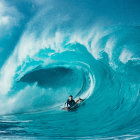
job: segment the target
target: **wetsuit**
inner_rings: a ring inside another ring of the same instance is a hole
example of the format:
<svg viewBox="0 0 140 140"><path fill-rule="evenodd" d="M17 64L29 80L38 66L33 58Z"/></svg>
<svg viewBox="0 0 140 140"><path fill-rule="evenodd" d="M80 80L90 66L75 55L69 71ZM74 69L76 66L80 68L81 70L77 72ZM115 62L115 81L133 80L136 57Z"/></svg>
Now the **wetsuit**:
<svg viewBox="0 0 140 140"><path fill-rule="evenodd" d="M75 105L75 101L73 100L69 101L69 98L67 101L67 107L70 108L74 105Z"/></svg>

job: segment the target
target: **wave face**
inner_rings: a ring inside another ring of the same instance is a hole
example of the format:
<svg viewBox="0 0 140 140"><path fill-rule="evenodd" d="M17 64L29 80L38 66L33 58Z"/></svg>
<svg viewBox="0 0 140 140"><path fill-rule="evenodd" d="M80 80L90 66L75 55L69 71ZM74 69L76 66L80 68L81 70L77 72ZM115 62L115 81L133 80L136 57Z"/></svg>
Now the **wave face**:
<svg viewBox="0 0 140 140"><path fill-rule="evenodd" d="M12 6L9 9L18 16L18 25L14 22L10 27L5 29L5 34L1 35L0 46L7 46L4 50L0 49L1 59L0 66L0 137L11 137L23 139L27 137L37 138L66 139L70 138L81 139L113 139L140 138L140 128L140 63L140 26L124 26L122 21L118 19L122 23L118 24L116 20L112 19L97 18L101 14L97 13L97 8L93 9L95 3L90 1L86 3L80 3L80 1L60 1L60 3L53 1L30 2L22 1L22 6L16 1L17 7L15 8ZM75 99L80 97L86 99L84 104L79 107L76 111L67 112L60 110L71 93ZM16 3L8 3L3 1L0 5L4 5L9 6ZM13 43L7 42L8 38ZM7 34L10 31L12 35ZM6 56L8 51L9 56ZM15 14L9 13L13 16ZM112 17L113 13L109 16Z"/></svg>

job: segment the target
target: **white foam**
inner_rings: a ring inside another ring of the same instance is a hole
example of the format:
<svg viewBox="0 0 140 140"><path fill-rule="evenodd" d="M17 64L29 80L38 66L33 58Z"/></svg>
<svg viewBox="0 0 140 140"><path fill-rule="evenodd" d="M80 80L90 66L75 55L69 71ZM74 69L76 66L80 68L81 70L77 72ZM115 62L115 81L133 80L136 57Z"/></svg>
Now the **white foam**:
<svg viewBox="0 0 140 140"><path fill-rule="evenodd" d="M111 59L112 59L113 48L115 43L115 40L112 38L110 38L107 42L104 50L108 55L110 60Z"/></svg>
<svg viewBox="0 0 140 140"><path fill-rule="evenodd" d="M125 64L126 63L130 60L131 60L133 55L132 52L131 52L125 48L125 50L124 48L119 57L119 59L120 61Z"/></svg>

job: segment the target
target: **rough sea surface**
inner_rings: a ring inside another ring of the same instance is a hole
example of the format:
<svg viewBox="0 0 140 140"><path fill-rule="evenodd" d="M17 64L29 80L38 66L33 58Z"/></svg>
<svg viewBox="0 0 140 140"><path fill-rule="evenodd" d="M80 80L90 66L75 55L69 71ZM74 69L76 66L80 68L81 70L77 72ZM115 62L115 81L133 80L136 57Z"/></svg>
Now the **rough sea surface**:
<svg viewBox="0 0 140 140"><path fill-rule="evenodd" d="M140 25L140 1L136 0L73 0L19 0L0 0L0 139L61 139L76 139L80 140L85 139L140 139ZM73 111L63 111L61 109L71 93L76 100L80 97L86 100L79 108Z"/></svg>

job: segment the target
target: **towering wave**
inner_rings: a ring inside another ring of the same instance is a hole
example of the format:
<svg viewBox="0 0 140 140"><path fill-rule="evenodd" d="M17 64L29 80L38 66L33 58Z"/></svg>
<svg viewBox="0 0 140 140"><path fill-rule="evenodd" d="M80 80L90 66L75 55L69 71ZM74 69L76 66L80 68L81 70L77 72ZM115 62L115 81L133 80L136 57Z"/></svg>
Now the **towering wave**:
<svg viewBox="0 0 140 140"><path fill-rule="evenodd" d="M129 137L139 137L140 97L140 46L140 28L137 26L106 26L93 22L91 15L87 16L89 11L83 11L83 15L76 19L81 13L70 9L64 12L59 4L59 10L49 5L38 12L28 23L23 32L12 53L2 66L0 70L0 115L16 115L20 113L22 117L18 117L26 120L26 118L34 120L39 115L46 119L45 121L49 123L50 128L41 123L42 119L36 123L40 124L37 130L42 136L56 136L61 135L64 137L68 137L72 135L76 137L92 138L111 137L118 137L122 138ZM76 98L80 97L86 99L85 104L76 111L65 115L61 108L63 104L71 93ZM46 135L45 131L39 131L41 126L49 132ZM27 125L34 133L35 131L34 126ZM66 126L72 123L72 127L68 127ZM61 128L62 123L65 130ZM27 129L25 135L29 133ZM51 118L52 113L55 117ZM61 127L54 131L55 128ZM67 133L63 133L66 129ZM76 123L73 123L73 118Z"/></svg>

